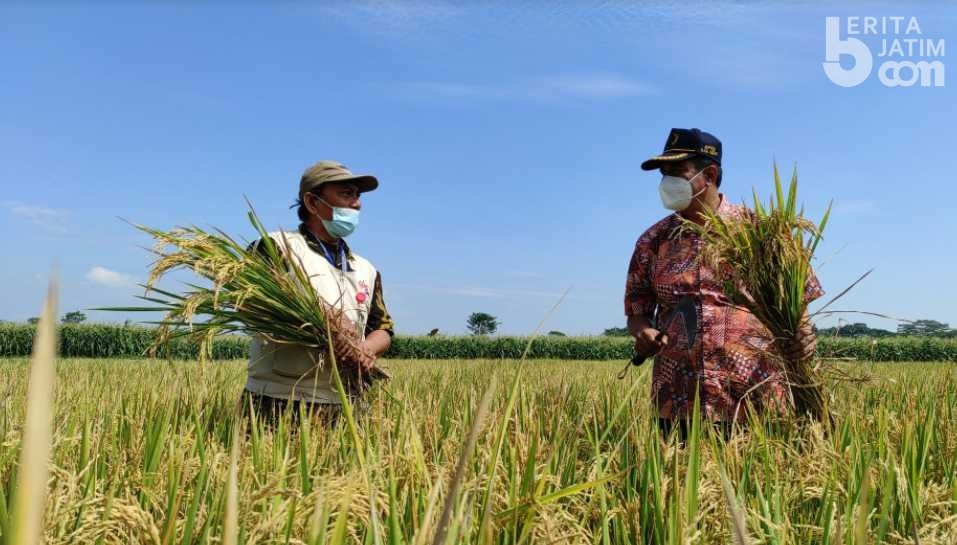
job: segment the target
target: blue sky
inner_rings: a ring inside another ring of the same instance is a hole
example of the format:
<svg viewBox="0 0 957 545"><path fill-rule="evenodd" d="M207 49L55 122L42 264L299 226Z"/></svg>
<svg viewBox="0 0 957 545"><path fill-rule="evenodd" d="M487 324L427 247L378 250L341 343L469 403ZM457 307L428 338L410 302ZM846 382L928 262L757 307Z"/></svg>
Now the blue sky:
<svg viewBox="0 0 957 545"><path fill-rule="evenodd" d="M819 276L828 295L835 295L871 267L876 271L835 306L910 318L931 318L957 325L955 184L949 157L957 140L957 81L945 87L885 88L874 75L860 87L842 88L830 82L822 70L825 16L917 16L924 38L957 39L957 8L928 3L855 3L842 7L726 3L592 4L374 2L261 5L212 3L196 8L177 3L31 6L0 5L0 225L5 266L0 269L1 320L22 320L38 314L49 271L58 262L62 284L61 311L131 303L148 268L147 240L117 217L157 227L185 224L213 225L249 238L242 195L249 196L268 226L296 226L292 203L302 169L319 159L336 159L380 178L381 188L365 197L361 226L349 243L381 269L387 302L401 333L463 332L466 315L481 310L500 317L503 333L529 333L567 288L568 296L544 327L585 335L623 324L621 299L626 268L636 237L664 214L657 193L658 174L640 171L639 162L660 150L670 127L701 127L724 141L724 194L735 203L770 188L772 162L799 167L801 196L814 219L833 198L835 211L820 252ZM121 321L128 316L89 311L91 321ZM892 320L849 318L893 330Z"/></svg>

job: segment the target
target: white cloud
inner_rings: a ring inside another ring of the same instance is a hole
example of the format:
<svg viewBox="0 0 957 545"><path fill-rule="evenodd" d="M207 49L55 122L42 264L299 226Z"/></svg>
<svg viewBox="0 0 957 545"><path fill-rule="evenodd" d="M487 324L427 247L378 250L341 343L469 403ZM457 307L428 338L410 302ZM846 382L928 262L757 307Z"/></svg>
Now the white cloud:
<svg viewBox="0 0 957 545"><path fill-rule="evenodd" d="M566 299L585 300L604 300L617 298L617 294L612 297L591 293L576 293L572 288L567 295L560 291L532 290L517 288L495 288L479 286L464 286L458 287L416 284L400 282L391 282L390 289L397 288L402 291L424 291L435 292L464 297L521 299L530 297L557 300L564 295Z"/></svg>
<svg viewBox="0 0 957 545"><path fill-rule="evenodd" d="M464 14L466 10L463 6L450 3L412 0L353 0L340 2L328 2L319 9L321 14L355 26L365 31L379 32L401 38L427 33L431 29L442 26L448 21Z"/></svg>
<svg viewBox="0 0 957 545"><path fill-rule="evenodd" d="M510 98L511 94L505 87L499 87L492 85L426 81L401 83L399 87L404 90L405 95L414 98L432 98L436 97L452 99L505 99Z"/></svg>
<svg viewBox="0 0 957 545"><path fill-rule="evenodd" d="M692 4L673 0L644 3L621 2L616 13L618 19L630 26L642 23L649 23L687 26L690 22L699 25L723 28L756 26L751 19L759 17L763 20L781 10L782 6L769 1L757 2L723 1L696 3Z"/></svg>
<svg viewBox="0 0 957 545"><path fill-rule="evenodd" d="M506 275L517 278L530 279L536 279L543 278L542 274L535 272L523 270L515 270L511 271L507 271Z"/></svg>
<svg viewBox="0 0 957 545"><path fill-rule="evenodd" d="M468 99L477 100L523 100L538 101L575 99L584 100L600 100L625 98L649 94L654 92L652 87L633 79L619 75L607 74L593 74L589 75L557 75L491 84L429 81L407 82L399 86L407 97L431 99L440 98L460 100Z"/></svg>
<svg viewBox="0 0 957 545"><path fill-rule="evenodd" d="M515 297L559 297L562 293L532 290L493 288L477 286L468 286L456 287L429 285L408 284L400 282L390 284L401 289L423 290L468 297L494 298Z"/></svg>
<svg viewBox="0 0 957 545"><path fill-rule="evenodd" d="M482 24L494 24L494 28L503 33L528 32L534 28L562 31L580 31L583 26L595 27L607 32L614 31L632 32L640 35L652 25L667 25L686 29L691 21L695 24L721 28L731 26L746 27L754 17L761 15L768 17L781 8L772 2L752 2L728 1L691 4L674 0L663 0L651 2L635 2L631 0L604 0L598 9L593 5L575 0L564 0L549 3L547 7L535 2L466 2L448 0L329 0L319 8L318 13L356 27L360 31L392 34L396 38L407 38L448 30L451 22L463 20L478 28ZM486 34L476 31L475 34L484 39Z"/></svg>
<svg viewBox="0 0 957 545"><path fill-rule="evenodd" d="M136 281L129 275L124 274L99 266L95 266L86 273L85 278L90 281L102 285L112 287L125 287L134 285Z"/></svg>
<svg viewBox="0 0 957 545"><path fill-rule="evenodd" d="M465 287L463 288L434 288L438 291L450 294L471 297L496 298L501 298L506 296L504 291L491 288L473 287Z"/></svg>
<svg viewBox="0 0 957 545"><path fill-rule="evenodd" d="M629 40L644 47L650 42L679 36L684 46L675 46L647 61L665 68L677 68L676 75L694 74L736 89L762 90L786 88L805 75L808 59L794 52L816 51L823 43L823 24L811 27L796 23L793 16L808 12L800 4L782 5L767 0L743 2L737 0L695 3L664 0L637 3L632 0L605 0L598 6L567 0L549 3L547 8L536 2L457 2L453 0L356 0L327 2L317 10L308 6L307 11L352 27L359 33L379 34L396 41L429 39L435 47L446 47L450 44L484 44L500 35L566 34L578 38L583 28ZM639 83L593 76L582 78L548 78L512 83L421 81L403 85L412 97L423 92L425 98L539 99L550 98L607 98L648 94L649 88ZM706 51L706 54L687 56L686 51ZM815 74L820 72L818 60L814 60ZM730 41L715 36L735 36Z"/></svg>
<svg viewBox="0 0 957 545"><path fill-rule="evenodd" d="M67 232L66 219L67 214L63 211L41 206L29 205L21 202L13 201L7 201L2 204L14 215L27 220L33 224L38 226L49 232L60 234Z"/></svg>
<svg viewBox="0 0 957 545"><path fill-rule="evenodd" d="M651 88L646 85L625 77L614 75L586 75L584 76L554 76L542 78L536 83L540 86L565 95L586 98L613 98L635 96L651 93Z"/></svg>

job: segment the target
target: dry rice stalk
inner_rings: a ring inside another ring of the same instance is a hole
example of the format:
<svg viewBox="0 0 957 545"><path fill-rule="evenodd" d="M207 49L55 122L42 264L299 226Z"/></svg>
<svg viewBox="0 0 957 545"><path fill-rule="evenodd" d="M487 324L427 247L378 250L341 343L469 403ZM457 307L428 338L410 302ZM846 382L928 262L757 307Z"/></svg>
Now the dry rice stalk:
<svg viewBox="0 0 957 545"><path fill-rule="evenodd" d="M702 226L686 220L682 227L698 233L703 241L702 258L718 274L726 293L734 303L744 307L755 315L774 337L776 347L789 342L807 321L806 285L812 274L811 261L830 213L830 205L817 226L803 216L803 209L797 210L797 173L795 168L785 197L776 163L774 169L775 195L766 208L754 192L754 209L748 222L723 218L714 211L705 211L706 221ZM821 420L827 412L820 367L813 358L796 361L774 354L781 362L782 371L791 388L795 407L799 415L807 414Z"/></svg>
<svg viewBox="0 0 957 545"><path fill-rule="evenodd" d="M241 431L240 425L241 419L237 419L232 430L228 473L227 473L225 514L224 519L222 541L223 545L236 545L238 537L238 462Z"/></svg>
<svg viewBox="0 0 957 545"><path fill-rule="evenodd" d="M157 258L153 265L141 299L154 305L141 307L116 307L99 310L165 312L164 320L153 323L158 325L157 337L150 350L152 356L162 349L169 355L169 345L174 339L185 337L199 343L201 361L210 358L213 339L216 335L232 333L260 334L274 343L295 344L314 349L319 364L330 345L346 375L361 379L349 383L367 383L372 377L358 375L358 364L365 356L356 327L341 310L327 303L317 294L301 264L293 259L288 240L275 240L270 237L250 204L247 217L259 236L257 244L249 245L238 242L218 229L207 231L195 226L180 227L165 231L134 224L136 228L151 235L157 241L151 251ZM178 269L189 270L208 281L207 285L185 284L190 289L177 293L157 288L156 284L166 273Z"/></svg>
<svg viewBox="0 0 957 545"><path fill-rule="evenodd" d="M456 469L448 489L447 496L433 540L433 545L442 545L445 541L454 508L458 498L459 490L464 479L467 466L472 456L480 432L490 408L491 403L497 384L497 377L493 375L474 415L472 425L467 436L462 452L456 465Z"/></svg>
<svg viewBox="0 0 957 545"><path fill-rule="evenodd" d="M56 331L57 283L54 277L50 283L37 331L27 388L26 409L19 468L20 474L15 494L11 528L6 543L27 545L42 543L43 517L47 496L48 461L50 456L52 436L53 392L55 377Z"/></svg>

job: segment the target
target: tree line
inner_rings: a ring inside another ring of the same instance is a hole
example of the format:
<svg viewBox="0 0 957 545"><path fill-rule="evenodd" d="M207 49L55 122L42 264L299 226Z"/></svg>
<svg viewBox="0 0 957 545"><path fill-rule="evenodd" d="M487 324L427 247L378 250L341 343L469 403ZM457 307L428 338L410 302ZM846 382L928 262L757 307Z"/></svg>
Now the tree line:
<svg viewBox="0 0 957 545"><path fill-rule="evenodd" d="M859 337L882 337L907 336L950 338L957 338L957 330L950 328L950 324L928 319L919 319L898 324L896 331L868 327L865 323L858 323L842 324L837 326L825 328L813 328L818 336ZM613 327L604 330L602 335L617 337L630 335L625 327Z"/></svg>
<svg viewBox="0 0 957 545"><path fill-rule="evenodd" d="M856 337L882 337L907 336L949 338L957 338L957 329L950 328L949 324L929 319L921 319L912 321L903 322L893 331L871 327L864 323L851 323L825 328L813 328L818 336ZM485 336L494 334L501 323L497 317L484 312L474 312L469 315L466 321L466 327L473 336ZM78 324L86 321L86 315L80 311L72 311L66 313L61 319L62 324ZM626 327L612 327L604 330L601 335L611 337L621 337L630 336ZM564 332L553 330L548 332L548 336L566 336ZM440 331L437 327L429 332L428 336L437 336ZM29 324L35 324L40 320L37 316L27 320ZM129 325L128 319L125 325Z"/></svg>

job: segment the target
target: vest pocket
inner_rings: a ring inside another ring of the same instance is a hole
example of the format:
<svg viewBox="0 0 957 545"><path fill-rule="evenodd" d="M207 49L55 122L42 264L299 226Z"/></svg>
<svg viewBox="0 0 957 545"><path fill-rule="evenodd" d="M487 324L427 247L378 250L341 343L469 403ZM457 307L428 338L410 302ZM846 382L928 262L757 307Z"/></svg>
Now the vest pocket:
<svg viewBox="0 0 957 545"><path fill-rule="evenodd" d="M278 346L275 351L272 358L272 371L279 376L296 379L307 378L315 376L323 363L321 358L315 355L315 360L311 351L299 347L290 346Z"/></svg>

